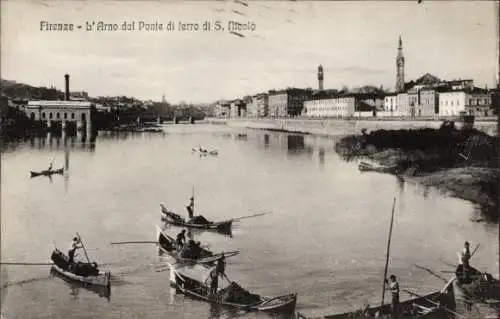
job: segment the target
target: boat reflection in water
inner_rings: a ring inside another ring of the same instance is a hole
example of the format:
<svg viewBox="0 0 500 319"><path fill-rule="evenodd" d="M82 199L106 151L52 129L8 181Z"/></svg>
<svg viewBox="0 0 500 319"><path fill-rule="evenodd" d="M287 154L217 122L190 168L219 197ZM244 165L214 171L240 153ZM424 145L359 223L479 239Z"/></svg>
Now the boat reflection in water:
<svg viewBox="0 0 500 319"><path fill-rule="evenodd" d="M76 296L80 293L80 289L84 289L92 292L108 300L108 303L110 300L111 290L110 286L106 287L91 285L87 284L77 281L72 280L66 277L51 269L50 273L51 277L57 277L61 279L69 285L72 291L71 295Z"/></svg>

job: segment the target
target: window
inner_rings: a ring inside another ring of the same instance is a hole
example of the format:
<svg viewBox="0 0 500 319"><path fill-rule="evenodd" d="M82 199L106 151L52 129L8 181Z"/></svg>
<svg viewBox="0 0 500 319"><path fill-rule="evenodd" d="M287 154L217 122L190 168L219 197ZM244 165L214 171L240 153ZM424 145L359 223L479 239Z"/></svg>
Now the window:
<svg viewBox="0 0 500 319"><path fill-rule="evenodd" d="M65 112L64 115L64 119L67 119L67 112Z"/></svg>
<svg viewBox="0 0 500 319"><path fill-rule="evenodd" d="M71 119L75 119L75 115L73 112L71 115Z"/></svg>
<svg viewBox="0 0 500 319"><path fill-rule="evenodd" d="M60 114L58 111L56 114L56 118L59 119L60 119Z"/></svg>
<svg viewBox="0 0 500 319"><path fill-rule="evenodd" d="M46 115L44 111L42 114L42 119L45 119L46 117Z"/></svg>
<svg viewBox="0 0 500 319"><path fill-rule="evenodd" d="M52 119L53 117L53 115L51 111L49 114L49 119Z"/></svg>

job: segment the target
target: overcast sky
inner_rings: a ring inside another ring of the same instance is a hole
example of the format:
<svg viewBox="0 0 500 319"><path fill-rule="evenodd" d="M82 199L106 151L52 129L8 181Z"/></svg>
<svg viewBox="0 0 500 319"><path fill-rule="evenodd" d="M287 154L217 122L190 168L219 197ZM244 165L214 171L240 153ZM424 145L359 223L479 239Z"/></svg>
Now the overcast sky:
<svg viewBox="0 0 500 319"><path fill-rule="evenodd" d="M86 90L91 96L106 95L125 95L145 99L160 100L164 93L169 102L210 102L223 98L235 98L275 88L298 87L317 87L316 71L319 63L325 67L325 88L351 87L373 85L395 88L395 62L398 35L402 35L406 65L406 82L428 72L445 79L472 78L477 86L494 86L497 67L497 40L494 3L487 1L422 1L389 2L277 1L152 1L38 1L8 0L1 3L1 78L39 86L54 86L64 89L64 73L71 74L71 90ZM117 23L119 28L123 21L169 22L174 21L177 30L179 22L197 22L221 20L225 29L229 20L255 23L255 31L240 32L244 38L227 32L180 31L140 32L88 32L77 29L72 32L40 32L41 20L53 23L71 23L84 26L86 21Z"/></svg>

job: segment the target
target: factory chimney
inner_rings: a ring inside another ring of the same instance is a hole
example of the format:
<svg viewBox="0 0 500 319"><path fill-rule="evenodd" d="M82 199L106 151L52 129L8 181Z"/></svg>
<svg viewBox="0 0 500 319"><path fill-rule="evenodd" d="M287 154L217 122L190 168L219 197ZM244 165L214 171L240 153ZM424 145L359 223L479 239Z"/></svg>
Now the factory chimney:
<svg viewBox="0 0 500 319"><path fill-rule="evenodd" d="M69 101L70 99L69 82L69 75L67 74L65 74L65 101Z"/></svg>

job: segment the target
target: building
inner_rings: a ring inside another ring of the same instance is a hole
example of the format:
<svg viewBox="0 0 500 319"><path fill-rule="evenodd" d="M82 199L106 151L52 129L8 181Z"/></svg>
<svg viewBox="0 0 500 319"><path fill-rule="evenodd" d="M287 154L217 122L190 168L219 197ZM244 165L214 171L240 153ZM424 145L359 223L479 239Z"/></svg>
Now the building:
<svg viewBox="0 0 500 319"><path fill-rule="evenodd" d="M424 88L419 91L419 100L415 110L416 110L415 116L433 116L439 114L439 91L433 88Z"/></svg>
<svg viewBox="0 0 500 319"><path fill-rule="evenodd" d="M384 105L383 107L385 112L397 112L397 94L395 93L388 93L384 98Z"/></svg>
<svg viewBox="0 0 500 319"><path fill-rule="evenodd" d="M465 108L467 104L467 93L464 90L456 91L439 92L439 116L457 116L461 114L461 112L465 112Z"/></svg>
<svg viewBox="0 0 500 319"><path fill-rule="evenodd" d="M410 116L411 114L409 104L409 97L408 93L398 93L396 98L397 114L401 116Z"/></svg>
<svg viewBox="0 0 500 319"><path fill-rule="evenodd" d="M354 115L356 104L356 98L353 96L340 96L335 98L310 100L304 102L304 110L302 113L303 116L314 118L331 117L351 117Z"/></svg>
<svg viewBox="0 0 500 319"><path fill-rule="evenodd" d="M215 108L215 116L219 118L222 118L229 117L230 113L230 103L226 101L220 101L216 103Z"/></svg>
<svg viewBox="0 0 500 319"><path fill-rule="evenodd" d="M86 133L90 134L92 129L92 116L96 109L94 103L89 101L74 101L70 100L69 80L69 75L65 74L65 101L45 100L29 101L24 110L27 116L33 120L46 122L49 129L54 124L61 124L61 128L64 130L67 126L68 123L75 123L77 130L82 130L86 129Z"/></svg>
<svg viewBox="0 0 500 319"><path fill-rule="evenodd" d="M478 116L488 116L493 115L492 102L492 98L490 93L485 89L480 89L476 88L468 93L467 100L466 108L465 110L467 114Z"/></svg>
<svg viewBox="0 0 500 319"><path fill-rule="evenodd" d="M309 90L294 88L288 88L288 89L277 91L273 90L269 91L269 96L268 100L269 108L269 116L274 117L279 117L296 116L301 114L304 105L304 101L308 100L312 95L312 90L308 89Z"/></svg>
<svg viewBox="0 0 500 319"><path fill-rule="evenodd" d="M257 110L257 116L260 117L264 117L268 115L269 103L269 98L267 94L265 93L261 93L263 94L257 94L257 95L253 97L253 101L255 102Z"/></svg>
<svg viewBox="0 0 500 319"><path fill-rule="evenodd" d="M404 91L405 89L404 74L405 58L404 60L403 52L401 36L399 36L398 47L398 51L396 59L397 73L396 85L395 89L397 93L405 92Z"/></svg>
<svg viewBox="0 0 500 319"><path fill-rule="evenodd" d="M246 116L246 103L242 100L238 99L233 101L230 103L230 117L234 118L237 117L242 117Z"/></svg>
<svg viewBox="0 0 500 319"><path fill-rule="evenodd" d="M318 80L318 87L319 91L323 91L324 89L324 78L323 69L322 65L319 65L318 68L318 72L317 76Z"/></svg>
<svg viewBox="0 0 500 319"><path fill-rule="evenodd" d="M253 97L247 102L246 107L246 111L247 109L246 116L249 117L258 117L258 109L256 99L257 98Z"/></svg>
<svg viewBox="0 0 500 319"><path fill-rule="evenodd" d="M460 78L459 80L445 81L441 82L438 86L445 87L446 87L453 91L458 90L473 90L474 88L473 80L469 79L461 80Z"/></svg>

